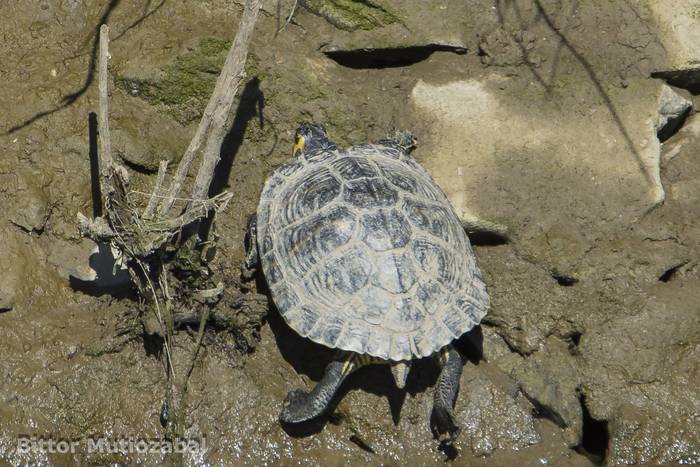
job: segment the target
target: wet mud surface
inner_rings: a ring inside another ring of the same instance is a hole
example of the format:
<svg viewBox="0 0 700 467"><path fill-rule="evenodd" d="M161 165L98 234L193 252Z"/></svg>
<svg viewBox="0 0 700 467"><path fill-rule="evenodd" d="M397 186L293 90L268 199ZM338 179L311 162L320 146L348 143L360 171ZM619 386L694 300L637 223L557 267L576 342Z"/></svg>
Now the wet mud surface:
<svg viewBox="0 0 700 467"><path fill-rule="evenodd" d="M697 72L678 60L661 7L627 2L445 1L423 8L413 1L318 1L298 2L291 21L282 29L295 1L263 2L232 128L225 141L214 191L229 190L236 200L216 219L217 249L211 266L225 283L221 325L209 327L189 385L186 436L207 439L204 453L177 460L192 464L439 465L449 460L457 465L569 465L700 462L700 311L699 241L700 237L700 129L694 111ZM190 140L237 27L242 5L233 0L85 1L63 0L0 5L3 38L0 54L0 318L0 464L41 463L176 462L159 454L88 453L84 442L89 436L163 438L160 415L166 384L162 343L145 332L128 333L140 304L122 277L112 278L111 262L97 262L96 245L79 237L76 214L96 215L91 140L97 108L96 32L103 21L112 29L110 102L114 152L132 172L135 191L149 193L160 159L176 163ZM315 385L334 353L294 334L270 303L262 277L244 283L240 277L246 219L255 210L266 175L290 157L295 128L304 121L323 122L336 143L346 145L382 138L396 129L410 129L419 141L414 154L447 193L460 217L504 225L508 238L474 237L475 251L493 303L484 323L457 343L467 358L455 410L463 429L453 449L440 450L428 427L437 368L430 358L415 363L405 391L397 390L386 367L363 368L348 379L328 416L300 428L281 427L277 418L287 391ZM82 441L74 454L17 451L20 435ZM175 373L185 371L196 342L196 328L184 326L175 337ZM682 88L664 88L664 72L686 77ZM685 25L700 27L700 20L690 15ZM96 274L110 283L91 287Z"/></svg>

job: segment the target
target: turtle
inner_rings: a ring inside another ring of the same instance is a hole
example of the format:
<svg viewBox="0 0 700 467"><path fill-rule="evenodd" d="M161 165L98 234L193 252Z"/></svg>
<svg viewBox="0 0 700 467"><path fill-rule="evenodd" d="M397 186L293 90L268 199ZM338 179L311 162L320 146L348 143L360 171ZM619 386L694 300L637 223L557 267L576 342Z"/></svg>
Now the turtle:
<svg viewBox="0 0 700 467"><path fill-rule="evenodd" d="M469 239L446 195L410 153L416 142L410 132L397 132L389 138L344 148L332 143L323 125L305 122L297 130L291 160L277 167L264 184L257 210L249 219L244 270L254 271L261 266L275 306L287 324L300 335L322 345L337 350L335 358L326 367L319 383L309 393L298 389L288 392L279 419L284 424L296 424L315 419L328 410L331 401L347 375L367 364L388 363L397 386L403 390L413 360L434 356L441 367L434 394L430 426L438 440L450 444L460 430L453 411L463 365L463 357L452 343L479 324L489 309L489 297Z"/></svg>

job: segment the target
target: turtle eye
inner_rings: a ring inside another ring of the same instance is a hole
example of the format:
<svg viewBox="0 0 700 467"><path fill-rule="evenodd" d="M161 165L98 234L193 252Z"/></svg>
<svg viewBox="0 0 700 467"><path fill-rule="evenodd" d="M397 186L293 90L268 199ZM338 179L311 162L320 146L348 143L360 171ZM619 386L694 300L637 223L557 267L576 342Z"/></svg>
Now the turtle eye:
<svg viewBox="0 0 700 467"><path fill-rule="evenodd" d="M296 138L296 142L293 149L293 157L295 157L299 151L303 149L305 141L304 137L301 135L297 135Z"/></svg>

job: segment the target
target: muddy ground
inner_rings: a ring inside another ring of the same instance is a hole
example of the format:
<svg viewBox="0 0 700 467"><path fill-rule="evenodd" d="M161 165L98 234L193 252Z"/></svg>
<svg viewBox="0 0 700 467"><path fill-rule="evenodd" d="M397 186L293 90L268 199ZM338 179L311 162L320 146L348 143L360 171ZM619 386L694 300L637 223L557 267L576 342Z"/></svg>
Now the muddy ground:
<svg viewBox="0 0 700 467"><path fill-rule="evenodd" d="M429 2L310 0L298 3L289 23L279 32L296 1L266 2L257 26L233 127L227 138L215 188L232 192L235 200L217 220L218 249L211 266L227 285L219 307L233 325L209 329L188 393L187 436L206 439L206 450L185 463L234 464L439 464L450 458L456 465L572 465L679 462L700 463L700 335L698 247L700 228L700 119L693 113L700 82L692 45L700 43L699 7L692 2L495 0ZM242 6L234 0L49 0L0 3L0 110L0 373L0 463L151 463L160 455L87 453L85 440L90 436L163 438L159 416L166 385L161 341L144 333L126 334L140 305L123 277L112 277L111 265L88 263L96 246L78 235L76 213L95 214L90 140L94 133L90 113L97 112L96 31L104 21L111 26L111 113L114 150L133 173L135 191L150 192L159 159L178 160L192 135L236 28ZM396 389L385 367L363 369L350 379L332 415L299 430L283 429L276 420L287 390L317 382L332 353L295 335L273 309L262 280L245 283L239 278L245 219L254 211L263 182L273 168L289 158L295 128L303 121L323 122L337 143L350 144L383 137L398 127L412 130L420 143L414 154L447 192L461 217L497 223L508 229L507 237L474 236L475 250L492 298L492 308L483 325L458 343L468 358L455 408L463 430L453 450L439 451L427 425L437 371L430 361L417 362L405 392ZM18 453L19 435L80 440L76 454ZM196 334L185 328L176 335L175 371L183 371Z"/></svg>

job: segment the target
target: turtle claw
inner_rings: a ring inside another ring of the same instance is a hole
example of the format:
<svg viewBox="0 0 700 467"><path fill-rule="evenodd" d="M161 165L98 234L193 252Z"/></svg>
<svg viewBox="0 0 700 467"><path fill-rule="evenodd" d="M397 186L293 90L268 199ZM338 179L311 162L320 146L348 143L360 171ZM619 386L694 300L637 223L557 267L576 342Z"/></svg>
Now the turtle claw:
<svg viewBox="0 0 700 467"><path fill-rule="evenodd" d="M294 389L296 390L289 391L283 404L283 408L279 418L281 422L291 424L305 421L313 417L308 417L308 412L307 408L311 399L310 394L300 389Z"/></svg>
<svg viewBox="0 0 700 467"><path fill-rule="evenodd" d="M247 222L245 238L245 258L240 267L241 277L244 281L249 281L253 279L260 264L257 243L257 215L253 214L249 218Z"/></svg>
<svg viewBox="0 0 700 467"><path fill-rule="evenodd" d="M303 422L314 419L324 413L328 408L333 397L343 380L354 366L350 358L346 358L333 361L327 365L322 379L314 388L311 392L306 392L300 389L296 389L288 392L282 411L279 418L283 423L294 424Z"/></svg>
<svg viewBox="0 0 700 467"><path fill-rule="evenodd" d="M453 411L443 407L434 407L431 419L431 428L434 436L437 438L441 445L452 445L452 444L458 436L460 432L460 428L455 419Z"/></svg>

